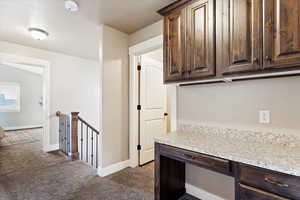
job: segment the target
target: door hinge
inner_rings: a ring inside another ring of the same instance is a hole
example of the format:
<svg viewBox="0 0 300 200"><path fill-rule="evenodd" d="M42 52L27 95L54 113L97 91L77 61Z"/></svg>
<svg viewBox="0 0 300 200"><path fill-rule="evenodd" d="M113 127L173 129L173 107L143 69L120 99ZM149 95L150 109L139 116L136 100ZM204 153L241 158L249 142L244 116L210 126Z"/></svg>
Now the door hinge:
<svg viewBox="0 0 300 200"><path fill-rule="evenodd" d="M137 70L140 71L141 71L141 65L139 65L141 64L137 65Z"/></svg>
<svg viewBox="0 0 300 200"><path fill-rule="evenodd" d="M141 110L141 105L137 105L137 110Z"/></svg>
<svg viewBox="0 0 300 200"><path fill-rule="evenodd" d="M137 150L141 150L141 145L137 145Z"/></svg>

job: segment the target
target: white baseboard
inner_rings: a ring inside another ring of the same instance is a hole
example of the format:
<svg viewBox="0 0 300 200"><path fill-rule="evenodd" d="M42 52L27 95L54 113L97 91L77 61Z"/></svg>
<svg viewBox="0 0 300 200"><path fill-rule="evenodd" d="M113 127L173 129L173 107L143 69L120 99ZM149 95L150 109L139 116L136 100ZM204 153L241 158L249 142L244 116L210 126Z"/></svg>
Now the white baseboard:
<svg viewBox="0 0 300 200"><path fill-rule="evenodd" d="M51 144L53 145L48 145L43 148L44 153L45 152L49 152L54 151L59 149L59 144Z"/></svg>
<svg viewBox="0 0 300 200"><path fill-rule="evenodd" d="M44 126L41 124L39 125L34 125L22 126L8 127L3 127L5 131L17 130L24 129L30 129L37 128L41 128Z"/></svg>
<svg viewBox="0 0 300 200"><path fill-rule="evenodd" d="M202 189L186 183L185 185L186 189L186 192L191 195L202 200L226 200L214 194L208 192Z"/></svg>
<svg viewBox="0 0 300 200"><path fill-rule="evenodd" d="M102 177L104 177L117 172L122 170L130 166L130 160L125 160L127 161L118 162L120 163L113 164L109 166L104 168L100 168L97 170L97 174Z"/></svg>

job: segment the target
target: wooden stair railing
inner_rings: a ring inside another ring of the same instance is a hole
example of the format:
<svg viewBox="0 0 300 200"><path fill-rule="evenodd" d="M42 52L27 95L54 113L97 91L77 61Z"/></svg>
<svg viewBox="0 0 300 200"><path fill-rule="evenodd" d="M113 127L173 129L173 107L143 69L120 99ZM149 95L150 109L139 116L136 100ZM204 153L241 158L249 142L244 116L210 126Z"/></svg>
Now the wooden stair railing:
<svg viewBox="0 0 300 200"><path fill-rule="evenodd" d="M59 133L60 143L59 141L60 150L68 156L72 160L83 160L88 163L94 167L98 168L98 157L99 153L98 150L99 142L99 138L100 132L87 122L79 116L79 112L72 112L71 115L64 114L57 110L56 114L59 118ZM79 144L78 140L80 142L80 146Z"/></svg>
<svg viewBox="0 0 300 200"><path fill-rule="evenodd" d="M77 160L79 159L78 144L78 124L79 112L72 112L71 115L71 151L69 155L70 156L72 160Z"/></svg>

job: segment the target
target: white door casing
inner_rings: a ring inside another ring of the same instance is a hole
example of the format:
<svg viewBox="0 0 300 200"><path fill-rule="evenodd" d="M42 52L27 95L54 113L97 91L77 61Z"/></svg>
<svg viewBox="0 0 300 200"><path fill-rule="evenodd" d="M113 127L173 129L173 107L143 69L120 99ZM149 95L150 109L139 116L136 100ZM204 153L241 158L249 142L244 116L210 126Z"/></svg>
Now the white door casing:
<svg viewBox="0 0 300 200"><path fill-rule="evenodd" d="M137 44L133 46L129 47L130 65L130 85L129 89L130 93L129 110L130 108L129 121L130 121L129 126L130 133L129 142L130 163L130 167L135 167L139 165L139 151L136 149L139 143L139 139L138 127L139 121L137 109L139 93L138 92L138 73L137 69L138 61L138 57L144 54L163 47L163 34L158 36L154 37ZM168 102L169 108L168 112L169 116L171 131L175 131L177 128L177 85L179 85L175 83L173 84L168 84L169 97L170 99Z"/></svg>
<svg viewBox="0 0 300 200"><path fill-rule="evenodd" d="M167 111L167 92L166 87L163 83L163 64L144 55L141 58L141 65L140 98L141 109L140 116L140 144L141 146L139 164L142 165L149 162L154 160L154 138L163 135L167 133L167 116L163 116Z"/></svg>

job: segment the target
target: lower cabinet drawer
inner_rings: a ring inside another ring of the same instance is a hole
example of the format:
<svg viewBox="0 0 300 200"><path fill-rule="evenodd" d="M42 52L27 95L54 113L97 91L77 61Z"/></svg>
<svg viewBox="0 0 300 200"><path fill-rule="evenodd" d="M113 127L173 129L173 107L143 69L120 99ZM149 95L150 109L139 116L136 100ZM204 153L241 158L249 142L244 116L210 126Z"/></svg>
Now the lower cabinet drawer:
<svg viewBox="0 0 300 200"><path fill-rule="evenodd" d="M239 188L240 194L239 192L240 198L238 199L243 200L291 200L277 195L262 191L251 187L240 184Z"/></svg>
<svg viewBox="0 0 300 200"><path fill-rule="evenodd" d="M300 200L300 178L298 177L280 173L269 170L251 166L240 164L239 173L239 175L240 183L254 187L275 194L288 198Z"/></svg>
<svg viewBox="0 0 300 200"><path fill-rule="evenodd" d="M160 148L160 154L180 161L189 163L205 168L222 173L228 175L232 175L230 163L230 161L223 159L218 158L211 156L204 155L200 153L190 151L181 149L179 148L173 147L166 145L161 145Z"/></svg>

